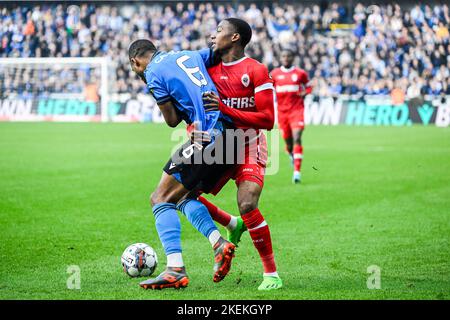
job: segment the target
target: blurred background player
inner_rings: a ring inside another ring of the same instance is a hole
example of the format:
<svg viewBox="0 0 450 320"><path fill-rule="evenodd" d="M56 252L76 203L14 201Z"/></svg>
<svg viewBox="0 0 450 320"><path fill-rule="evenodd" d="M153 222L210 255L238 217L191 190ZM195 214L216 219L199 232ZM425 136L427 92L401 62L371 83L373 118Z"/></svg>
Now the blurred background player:
<svg viewBox="0 0 450 320"><path fill-rule="evenodd" d="M226 174L216 188L211 193L215 194L230 179L235 180L238 188L237 194L238 206L241 217L234 217L216 206L203 197L198 198L207 207L214 220L226 227L229 232L228 240L237 244L242 234L247 228L261 259L264 271L262 284L257 289L262 290L270 290L282 288L282 281L277 272L269 227L259 209L258 204L264 184L264 179L267 156L267 147L265 135L260 129L272 129L274 124L274 100L273 83L270 77L266 66L251 58L245 56L244 51L252 36L252 30L249 24L241 19L229 18L221 21L212 37L212 47L215 56L220 56L222 62L209 68L208 71L219 93L220 97L213 93L205 94L205 108L217 108L225 115L231 118L236 127L252 133L245 149L245 158L243 163L236 166Z"/></svg>
<svg viewBox="0 0 450 320"><path fill-rule="evenodd" d="M304 97L312 92L312 87L310 86L307 72L293 65L295 55L290 49L284 49L281 53L280 59L281 67L274 69L271 73L275 88L278 109L278 122L284 139L286 144L286 149L290 156L293 163L294 169L292 181L295 183L301 183L301 166L303 157L302 134L305 126L304 119Z"/></svg>

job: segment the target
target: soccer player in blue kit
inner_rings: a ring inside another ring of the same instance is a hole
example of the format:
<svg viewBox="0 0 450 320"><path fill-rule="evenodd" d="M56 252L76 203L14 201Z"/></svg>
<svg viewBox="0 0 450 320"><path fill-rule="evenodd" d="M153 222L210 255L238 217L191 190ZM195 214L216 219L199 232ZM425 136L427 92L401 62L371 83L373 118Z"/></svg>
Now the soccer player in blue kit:
<svg viewBox="0 0 450 320"><path fill-rule="evenodd" d="M218 93L206 69L213 61L212 51L208 49L197 51L162 52L158 50L150 40L141 39L133 42L129 48L129 58L132 69L147 85L156 101L167 124L171 127L175 127L183 120L188 124L194 124L196 136L175 152L164 168L162 177L150 200L158 234L167 257L167 265L165 271L155 278L141 282L140 286L146 289L178 288L187 286L189 282L182 257L180 224L177 209L183 213L194 226L198 230L209 239L214 251L214 282L220 282L229 271L236 247L221 236L206 207L198 200L188 195L201 185L202 192L208 192L208 187L213 187L215 183L214 176L218 179L229 166L225 164L206 164L203 160L203 153L214 146L214 142L223 135L225 129L232 126L219 111L205 111L203 104L203 94L212 91ZM198 155L200 155L201 163L197 163Z"/></svg>

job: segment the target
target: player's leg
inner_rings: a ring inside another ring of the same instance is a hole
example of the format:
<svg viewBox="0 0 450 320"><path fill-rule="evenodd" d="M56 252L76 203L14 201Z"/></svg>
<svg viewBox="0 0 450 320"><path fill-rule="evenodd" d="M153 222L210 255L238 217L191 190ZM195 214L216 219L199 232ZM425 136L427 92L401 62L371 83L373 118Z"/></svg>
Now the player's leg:
<svg viewBox="0 0 450 320"><path fill-rule="evenodd" d="M192 225L208 239L214 251L214 265L213 269L214 271L213 282L220 282L228 273L231 267L231 261L234 255L235 246L230 242L226 240L221 236L219 231L213 222L207 208L203 204L203 203L196 199L196 194L194 193L179 202L176 208L181 211Z"/></svg>
<svg viewBox="0 0 450 320"><path fill-rule="evenodd" d="M287 115L280 114L279 119L279 127L281 131L283 140L285 141L285 148L286 152L289 156L291 161L292 166L294 161L293 157L293 153L294 143L291 126L290 125L289 116Z"/></svg>
<svg viewBox="0 0 450 320"><path fill-rule="evenodd" d="M237 246L242 234L246 229L245 224L240 216L234 216L216 206L205 198L200 196L197 199L207 208L212 219L222 225L227 229L227 240ZM230 165L223 167L219 165L216 171L210 175L211 179L205 179L202 181L208 192L216 196L230 179L234 179L236 173L237 167L236 165ZM233 143L230 148L235 148L236 147ZM228 149L231 146L228 142ZM223 147L227 146L225 143ZM232 141L234 142L234 137Z"/></svg>
<svg viewBox="0 0 450 320"><path fill-rule="evenodd" d="M269 227L258 208L258 203L262 190L262 185L249 177L248 177L239 182L237 195L239 210L243 220L247 227L253 243L259 254L262 262L264 271L262 284L257 288L260 290L267 290L278 289L282 287L282 282L277 272L272 245L272 242Z"/></svg>
<svg viewBox="0 0 450 320"><path fill-rule="evenodd" d="M238 224L238 220L236 216L234 216L223 210L219 208L202 196L198 196L198 200L203 203L208 210L213 220L215 221L227 229L229 232L234 230ZM236 169L234 166L226 171L210 191L210 193L216 196L229 180L233 178ZM236 245L238 243L232 242Z"/></svg>
<svg viewBox="0 0 450 320"><path fill-rule="evenodd" d="M232 228L233 230L236 225L236 217L223 210L215 205L204 197L199 195L198 200L203 203L208 210L210 214L214 221L215 221L224 227L228 229Z"/></svg>
<svg viewBox="0 0 450 320"><path fill-rule="evenodd" d="M179 218L176 209L176 204L180 198L186 195L189 191L179 182L172 176L164 172L156 190L151 196L150 200L155 220L155 225L167 259L167 263L166 270L157 277L140 283L140 286L146 289L160 289L174 287L174 288L185 287L189 284L189 280L186 273L182 256L181 241L181 227Z"/></svg>
<svg viewBox="0 0 450 320"><path fill-rule="evenodd" d="M240 241L242 235L247 229L241 217L232 215L217 206L205 198L201 196L197 199L202 202L208 210L213 220L217 222L226 228L227 232L227 240L237 246Z"/></svg>
<svg viewBox="0 0 450 320"><path fill-rule="evenodd" d="M197 199L197 192L192 192L188 195L177 203L177 208L188 220L196 230L197 230L209 240L210 244L214 247L221 236L209 213L207 208Z"/></svg>
<svg viewBox="0 0 450 320"><path fill-rule="evenodd" d="M185 272L181 252L180 229L180 224L176 208L176 204L186 197L200 182L203 177L203 173L207 172L207 168L202 165L194 164L198 159L202 159L203 148L192 148L191 142L187 142L173 155L164 168L164 172L156 191L152 194L151 199L156 227L167 256L167 269L159 277L140 283L144 288L159 289L167 287L183 287L187 285L188 280ZM199 202L200 206L190 205L185 206L184 213L202 222L205 227L200 229L213 238L217 239L220 235L205 207ZM229 270L232 257L228 259L226 268ZM186 150L194 151L189 153L185 152ZM235 248L232 244L228 247ZM177 271L181 276L176 276ZM185 154L190 154L187 158Z"/></svg>
<svg viewBox="0 0 450 320"><path fill-rule="evenodd" d="M302 128L296 128L292 130L292 132L294 145L293 148L294 170L293 179L293 183L300 183L301 181L301 167L303 156L302 136L303 130Z"/></svg>
<svg viewBox="0 0 450 320"><path fill-rule="evenodd" d="M292 167L294 165L293 148L294 143L293 142L293 138L294 137L290 136L284 139L286 148L286 152L288 155L290 159Z"/></svg>
<svg viewBox="0 0 450 320"><path fill-rule="evenodd" d="M293 111L291 118L290 125L292 132L294 146L293 147L294 169L293 176L293 180L292 178L293 183L301 183L301 167L303 156L302 136L304 129L304 108L302 108L294 113Z"/></svg>
<svg viewBox="0 0 450 320"><path fill-rule="evenodd" d="M196 165L175 166L171 170L169 165L168 172L173 173L179 178L188 189L192 190L189 194L178 202L177 207L187 218L193 226L209 240L214 250L214 273L213 280L216 282L221 281L228 273L231 267L231 262L234 255L235 246L231 243L222 238L207 209L201 202L196 199L201 190L207 192L216 185L223 175L229 169L230 165L222 164L208 164L204 163L204 156L203 152L207 150L215 154L214 145L208 145L203 149L194 151L194 155L190 158L202 162ZM216 137L216 145L221 145L219 142L220 137ZM188 142L185 146L190 147Z"/></svg>
<svg viewBox="0 0 450 320"><path fill-rule="evenodd" d="M263 189L265 171L267 160L267 145L265 135L261 134L255 144L251 144L246 155L246 161L244 165L240 166L236 176L236 182L238 186L237 196L239 211L247 227L253 243L259 254L262 262L264 271L263 278L263 283L259 286L258 290L269 290L281 288L282 284L277 272L272 246L272 242L269 227L257 206Z"/></svg>

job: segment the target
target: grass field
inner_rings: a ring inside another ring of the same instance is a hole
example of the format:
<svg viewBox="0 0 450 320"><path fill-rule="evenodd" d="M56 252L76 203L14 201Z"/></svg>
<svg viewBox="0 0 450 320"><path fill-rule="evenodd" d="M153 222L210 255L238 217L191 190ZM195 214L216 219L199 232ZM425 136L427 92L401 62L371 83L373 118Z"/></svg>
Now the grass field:
<svg viewBox="0 0 450 320"><path fill-rule="evenodd" d="M162 166L168 158L174 143L169 140L171 130L162 125L126 124L97 124L1 123L0 131L0 299L450 299L450 130L436 127L308 127L304 135L305 155L302 186L293 186L290 181L291 169L286 155L280 150L280 172L267 178L260 207L270 226L280 274L286 287L276 292L260 293L256 289L261 280L262 267L248 234L244 235L229 276L219 284L212 283L212 251L208 242L181 216L184 256L191 282L186 290L146 291L137 286L140 280L128 278L120 268L120 255L126 246L135 242L147 242L157 250L160 261L156 274L164 268L165 260L148 203L148 197L160 178ZM236 213L235 185L231 182L214 201L225 209ZM69 290L66 285L69 265L78 265L81 270L81 290ZM366 283L368 277L367 268L372 265L381 267L381 290L368 290Z"/></svg>

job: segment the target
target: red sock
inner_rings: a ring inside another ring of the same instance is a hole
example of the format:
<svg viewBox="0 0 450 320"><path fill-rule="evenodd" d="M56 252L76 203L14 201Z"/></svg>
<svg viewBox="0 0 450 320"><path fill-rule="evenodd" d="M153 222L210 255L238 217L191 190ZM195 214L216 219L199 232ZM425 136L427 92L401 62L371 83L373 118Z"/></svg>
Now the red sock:
<svg viewBox="0 0 450 320"><path fill-rule="evenodd" d="M293 151L294 163L294 171L296 171L300 172L302 160L303 158L303 148L301 145L295 144L294 147Z"/></svg>
<svg viewBox="0 0 450 320"><path fill-rule="evenodd" d="M231 219L231 215L228 213L219 208L210 202L205 198L199 195L198 199L201 203L205 205L214 221L218 222L220 224L225 227L230 223Z"/></svg>
<svg viewBox="0 0 450 320"><path fill-rule="evenodd" d="M276 268L272 246L270 232L269 228L267 224L262 227L257 227L265 221L263 217L258 209L254 209L254 210L242 215L243 220L247 227L250 235L257 250L260 256L264 269L264 273L271 273L276 272Z"/></svg>

